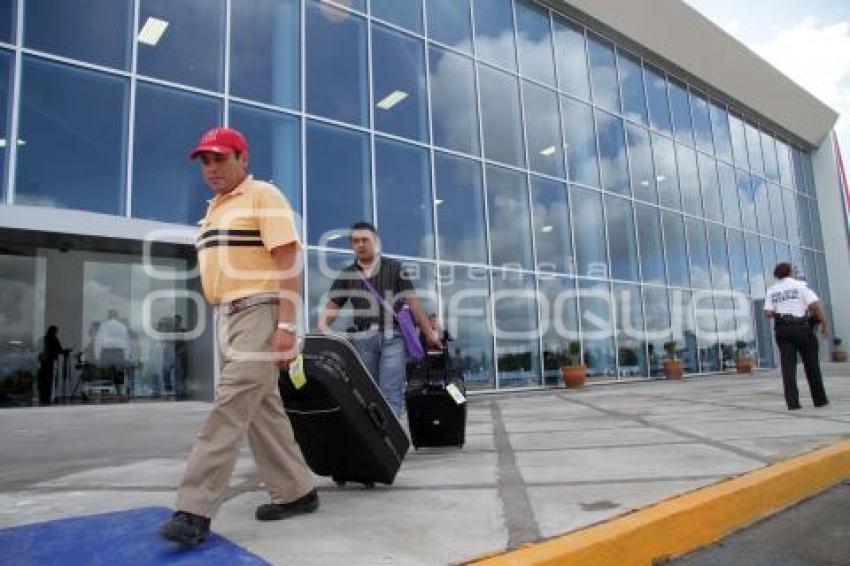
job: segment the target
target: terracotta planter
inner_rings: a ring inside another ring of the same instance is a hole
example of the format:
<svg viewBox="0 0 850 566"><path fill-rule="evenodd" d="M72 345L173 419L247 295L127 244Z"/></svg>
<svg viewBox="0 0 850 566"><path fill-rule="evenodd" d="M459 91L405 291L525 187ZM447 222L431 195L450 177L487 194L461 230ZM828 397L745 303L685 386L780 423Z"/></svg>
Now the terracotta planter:
<svg viewBox="0 0 850 566"><path fill-rule="evenodd" d="M838 347L833 349L832 358L833 362L842 363L846 363L848 360L848 353L846 349Z"/></svg>
<svg viewBox="0 0 850 566"><path fill-rule="evenodd" d="M676 379L678 380L683 379L684 372L683 369L683 364L682 360L666 360L664 363L664 374L667 379Z"/></svg>
<svg viewBox="0 0 850 566"><path fill-rule="evenodd" d="M740 358L736 358L736 365L737 373L741 374L748 373L752 373L753 365L753 360L748 357L744 357Z"/></svg>
<svg viewBox="0 0 850 566"><path fill-rule="evenodd" d="M581 365L579 366L562 366L561 370L564 386L567 388L581 388L584 386L586 378L586 366Z"/></svg>

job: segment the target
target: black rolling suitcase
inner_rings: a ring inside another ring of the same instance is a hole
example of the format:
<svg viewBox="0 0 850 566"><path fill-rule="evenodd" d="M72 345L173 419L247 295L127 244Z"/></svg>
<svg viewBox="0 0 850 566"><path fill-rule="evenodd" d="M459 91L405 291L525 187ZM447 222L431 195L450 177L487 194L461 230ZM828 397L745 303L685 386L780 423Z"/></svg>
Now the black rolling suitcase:
<svg viewBox="0 0 850 566"><path fill-rule="evenodd" d="M462 447L465 442L466 414L465 389L461 372L453 368L447 352L428 352L426 359L420 362L411 362L408 366L408 381L405 397L409 428L412 442L415 448L426 447L451 446Z"/></svg>
<svg viewBox="0 0 850 566"><path fill-rule="evenodd" d="M310 467L317 475L329 476L337 483L358 482L370 487L376 483L391 484L409 447L409 442L399 422L351 344L343 338L327 335L306 335L303 351L303 367L306 380L297 388L298 380L291 379L287 368L281 371L279 386L284 406L292 424L295 436Z"/></svg>

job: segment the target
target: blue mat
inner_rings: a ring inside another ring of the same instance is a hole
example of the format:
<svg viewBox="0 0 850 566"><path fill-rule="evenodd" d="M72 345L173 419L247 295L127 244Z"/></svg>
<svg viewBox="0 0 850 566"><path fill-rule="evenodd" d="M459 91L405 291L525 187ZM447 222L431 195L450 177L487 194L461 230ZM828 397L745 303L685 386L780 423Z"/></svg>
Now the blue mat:
<svg viewBox="0 0 850 566"><path fill-rule="evenodd" d="M119 566L172 564L181 565L267 565L267 562L218 535L211 532L205 541L196 547L186 548L168 543L158 535L158 528L171 516L171 510L159 506L140 509L64 519L10 528L0 530L0 561L5 565Z"/></svg>

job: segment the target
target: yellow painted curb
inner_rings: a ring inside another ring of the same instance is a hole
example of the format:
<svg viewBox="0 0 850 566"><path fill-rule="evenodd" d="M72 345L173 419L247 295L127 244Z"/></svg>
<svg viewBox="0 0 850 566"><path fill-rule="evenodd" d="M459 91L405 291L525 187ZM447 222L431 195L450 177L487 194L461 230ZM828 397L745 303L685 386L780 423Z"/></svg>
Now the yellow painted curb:
<svg viewBox="0 0 850 566"><path fill-rule="evenodd" d="M478 566L521 566L579 565L584 566L631 565L648 565L659 559L683 554L719 540L730 533L768 515L825 490L850 476L850 439L802 456L778 463L726 481L677 496L607 522L543 542L472 562Z"/></svg>

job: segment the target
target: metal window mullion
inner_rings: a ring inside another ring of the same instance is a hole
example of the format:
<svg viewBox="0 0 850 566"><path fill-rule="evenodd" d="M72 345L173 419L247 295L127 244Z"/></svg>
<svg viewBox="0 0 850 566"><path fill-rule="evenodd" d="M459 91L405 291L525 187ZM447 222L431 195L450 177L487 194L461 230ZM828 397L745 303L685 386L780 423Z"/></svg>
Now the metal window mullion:
<svg viewBox="0 0 850 566"><path fill-rule="evenodd" d="M308 221L307 216L308 207L307 202L307 165L306 128L307 124L306 109L306 3L302 1L299 5L299 44L300 50L299 55L300 67L299 71L300 89L300 98L298 106L300 113L299 117L301 177L301 219L302 237L306 250L303 254L304 284L304 289L302 293L304 307L302 317L304 328L309 330L309 314L310 310L309 297L310 282L309 267L309 254L310 248L308 239L307 225Z"/></svg>
<svg viewBox="0 0 850 566"><path fill-rule="evenodd" d="M230 76L231 54L231 28L232 18L233 0L226 0L225 5L225 24L224 47L224 62L223 66L224 82L223 80L224 88L223 113L222 117L224 126L230 126L230 112L229 108L230 98Z"/></svg>
<svg viewBox="0 0 850 566"><path fill-rule="evenodd" d="M372 218L375 227L380 230L378 218L377 197L376 163L375 142L374 96L374 80L373 47L372 45L373 35L372 31L373 27L372 22L367 18L365 20L367 28L367 62L368 90L369 120L368 124L369 132L370 158L370 181L369 185L371 194Z"/></svg>
<svg viewBox="0 0 850 566"><path fill-rule="evenodd" d="M13 204L15 194L17 170L18 140L19 139L22 72L22 56L23 16L24 0L18 0L16 8L16 30L14 58L13 65L12 104L12 114L7 146L9 147L9 161L7 181L6 204Z"/></svg>
<svg viewBox="0 0 850 566"><path fill-rule="evenodd" d="M125 163L126 168L125 205L125 217L132 218L133 192L133 183L134 179L133 170L135 146L135 121L137 94L138 42L136 36L139 28L141 0L134 0L133 5L134 14L133 15L132 42L130 68L130 92L128 114L128 134L127 151Z"/></svg>

